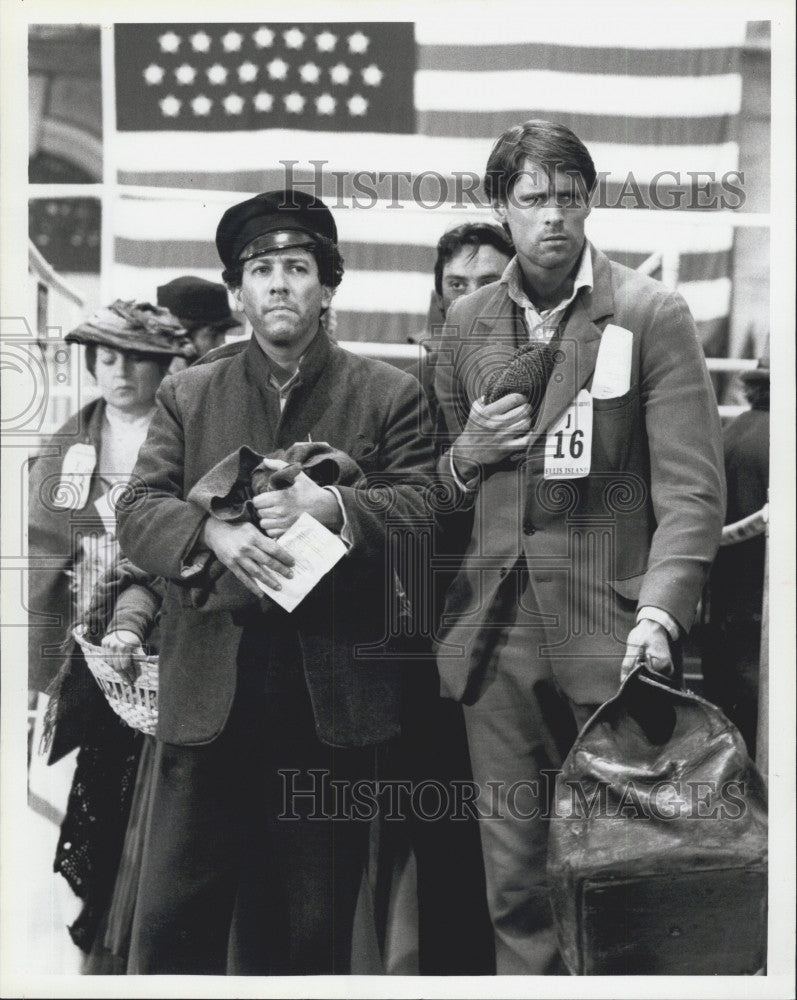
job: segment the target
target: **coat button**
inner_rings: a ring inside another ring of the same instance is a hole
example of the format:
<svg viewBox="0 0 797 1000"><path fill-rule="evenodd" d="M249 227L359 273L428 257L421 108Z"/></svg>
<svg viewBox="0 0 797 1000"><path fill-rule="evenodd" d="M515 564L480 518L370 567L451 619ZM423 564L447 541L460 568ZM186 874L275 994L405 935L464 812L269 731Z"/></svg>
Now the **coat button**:
<svg viewBox="0 0 797 1000"><path fill-rule="evenodd" d="M499 572L499 577L502 579L506 577L508 573L508 569L506 567L502 567Z"/></svg>

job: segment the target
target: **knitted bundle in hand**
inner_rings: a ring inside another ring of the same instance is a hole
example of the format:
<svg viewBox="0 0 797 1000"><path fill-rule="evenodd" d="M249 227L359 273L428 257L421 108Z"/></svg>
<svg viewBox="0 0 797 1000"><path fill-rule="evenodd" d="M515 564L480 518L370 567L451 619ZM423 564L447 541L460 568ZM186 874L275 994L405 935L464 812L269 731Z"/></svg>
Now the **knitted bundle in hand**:
<svg viewBox="0 0 797 1000"><path fill-rule="evenodd" d="M486 404L490 404L511 393L520 393L529 401L534 415L538 411L554 365L554 350L550 344L537 341L532 341L518 349L504 368L492 374L487 384L484 395Z"/></svg>

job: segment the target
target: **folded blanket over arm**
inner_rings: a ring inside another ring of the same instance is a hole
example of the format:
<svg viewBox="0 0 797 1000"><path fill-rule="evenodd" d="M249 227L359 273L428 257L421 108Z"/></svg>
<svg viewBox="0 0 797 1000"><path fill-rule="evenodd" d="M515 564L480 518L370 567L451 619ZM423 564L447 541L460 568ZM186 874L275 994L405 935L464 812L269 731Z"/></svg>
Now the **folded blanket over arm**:
<svg viewBox="0 0 797 1000"><path fill-rule="evenodd" d="M259 522L252 500L259 493L290 487L301 471L320 486L352 485L364 476L360 466L347 454L323 442L298 442L285 449L279 449L264 456L245 445L233 452L206 473L189 492L187 500L214 518L230 523ZM235 611L260 604L264 612L274 605L266 595L258 600L224 565L213 557L206 564L201 574L193 580L189 593L191 607L210 611L227 610ZM275 471L264 465L264 459L284 461L287 465Z"/></svg>

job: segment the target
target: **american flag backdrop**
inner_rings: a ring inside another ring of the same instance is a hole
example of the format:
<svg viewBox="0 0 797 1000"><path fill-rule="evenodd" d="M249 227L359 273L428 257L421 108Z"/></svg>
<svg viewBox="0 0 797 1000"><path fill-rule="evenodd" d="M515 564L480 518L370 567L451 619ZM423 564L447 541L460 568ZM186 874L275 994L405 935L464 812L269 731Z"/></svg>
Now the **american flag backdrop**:
<svg viewBox="0 0 797 1000"><path fill-rule="evenodd" d="M213 240L217 220L228 204L292 180L326 199L336 215L347 273L334 301L340 339L400 342L423 326L431 288L435 243L445 229L467 219L490 217L474 182L482 174L493 140L508 126L532 117L545 117L570 126L585 142L605 179L605 197L588 222L588 236L611 256L635 267L656 250L680 254L679 287L691 307L708 354L723 353L731 298L732 226L708 223L706 211L661 211L640 205L639 195L657 174L661 204L687 203L695 171L721 178L738 169L737 119L741 101L740 49L745 22L723 19L686 25L679 19L606 24L603 28L529 16L525 23L503 19L457 23L448 16L410 23L202 23L117 24L114 29L116 130L105 146L115 165L113 295L152 297L156 285L187 272L219 281L220 267Z"/></svg>

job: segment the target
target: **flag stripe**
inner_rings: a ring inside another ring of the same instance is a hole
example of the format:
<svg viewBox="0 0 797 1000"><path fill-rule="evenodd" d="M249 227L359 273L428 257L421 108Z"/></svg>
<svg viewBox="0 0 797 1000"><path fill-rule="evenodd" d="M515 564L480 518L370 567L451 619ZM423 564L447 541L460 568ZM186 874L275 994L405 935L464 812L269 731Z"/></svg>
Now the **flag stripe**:
<svg viewBox="0 0 797 1000"><path fill-rule="evenodd" d="M145 268L172 268L188 271L196 269L221 272L222 266L213 242L182 240L178 243L172 241L132 240L117 236L115 247L115 259L121 264ZM347 275L351 272L411 272L423 274L429 289L432 284L432 276L436 254L433 246L427 245L348 243L342 240L341 248ZM729 262L729 251L711 253L685 253L680 258L679 280L686 282L722 276L727 273ZM635 269L647 259L649 253L610 253L611 258L627 266ZM421 302L395 303L391 307L398 311L419 308Z"/></svg>
<svg viewBox="0 0 797 1000"><path fill-rule="evenodd" d="M314 170L313 164L319 163L318 171L377 172L389 176L406 171L413 177L429 173L451 176L455 171L482 174L492 143L488 138L451 138L423 135L382 135L294 132L279 130L234 133L235 164L230 162L231 133L125 133L118 136L116 156L127 172L152 171L153 161L158 163L158 173L181 172L183 176L248 172L262 177L266 168L276 169L283 162L296 164L295 170ZM738 146L733 142L698 144L644 144L592 142L589 149L599 169L624 178L630 170L644 181L662 170L734 170L738 161ZM280 150L279 154L267 156L265 150ZM158 149L158 156L153 158L153 147Z"/></svg>
<svg viewBox="0 0 797 1000"><path fill-rule="evenodd" d="M422 18L416 23L415 40L421 46L472 46L477 48L495 45L529 43L554 45L561 51L582 48L596 48L610 54L619 50L685 50L695 52L739 46L745 42L746 20L714 14L702 17L695 11L688 17L688 24L671 12L657 12L647 9L632 19L627 17L596 24L595 18L557 16L555 9L536 14L530 10L519 20L517 6L502 9L499 2L490 7L490 16L477 18L433 17Z"/></svg>
<svg viewBox="0 0 797 1000"><path fill-rule="evenodd" d="M651 77L575 73L552 70L525 69L512 71L454 72L418 71L415 77L415 104L418 111L472 109L478 111L492 111L526 109L531 99L543 97L550 118L560 113L578 113L617 115L626 114L629 118L665 116L669 117L737 114L741 104L741 74L727 74L715 76Z"/></svg>
<svg viewBox="0 0 797 1000"><path fill-rule="evenodd" d="M587 234L594 243L608 253L620 251L643 254L666 250L696 253L718 253L732 248L733 228L727 223L715 223L688 212L656 212L642 216L629 211L595 209L587 220ZM200 192L195 199L167 191L132 197L123 193L114 203L114 228L118 236L133 241L161 241L178 245L184 241L213 242L218 221L226 208L245 197L243 193ZM428 211L414 206L386 207L391 203L381 202L366 211L346 202L338 205L333 199L329 204L334 212L342 243L406 244L434 246L444 231L465 221L491 221L490 210L440 208ZM163 230L163 219L168 219L168 230Z"/></svg>
<svg viewBox="0 0 797 1000"><path fill-rule="evenodd" d="M667 114L635 118L632 122L627 114L595 114L570 111L559 111L554 115L548 107L534 104L531 96L527 95L525 104L521 99L516 110L485 110L459 109L418 111L418 131L425 135L465 135L494 139L509 127L530 119L552 119L574 131L589 148L594 142L620 144L625 148L629 142L645 145L670 144L674 135L686 146L702 146L721 143L736 136L737 116L716 116L695 112L694 116L669 117L672 108L666 107Z"/></svg>
<svg viewBox="0 0 797 1000"><path fill-rule="evenodd" d="M405 315L399 304L412 303L417 308L428 301L432 282L428 272L376 271L349 270L336 293L335 300L336 308L343 311L381 313ZM216 281L220 278L218 269L174 267L169 268L153 267L144 269L119 263L114 267L117 287L124 290L124 295L151 296L154 288L189 270L192 274ZM713 319L728 314L730 301L730 279L724 277L710 280L683 283L678 289L689 305L695 320Z"/></svg>
<svg viewBox="0 0 797 1000"><path fill-rule="evenodd" d="M674 77L695 75L706 76L727 74L738 66L739 50L732 47L691 49L665 48L648 49L583 47L574 45L567 48L567 71L579 74L604 74L608 66L631 77L644 76ZM477 46L459 46L446 42L439 45L420 44L418 48L418 67L420 71L472 72L479 74L497 67L505 71L527 70L531 66L541 70L562 70L562 44L541 44L537 42L493 44L482 42Z"/></svg>

